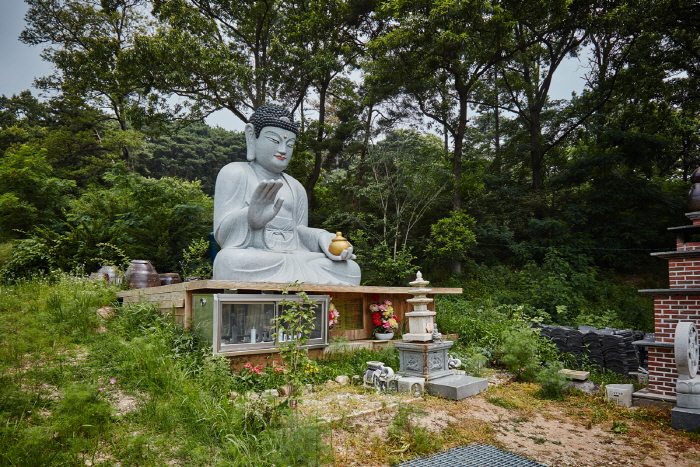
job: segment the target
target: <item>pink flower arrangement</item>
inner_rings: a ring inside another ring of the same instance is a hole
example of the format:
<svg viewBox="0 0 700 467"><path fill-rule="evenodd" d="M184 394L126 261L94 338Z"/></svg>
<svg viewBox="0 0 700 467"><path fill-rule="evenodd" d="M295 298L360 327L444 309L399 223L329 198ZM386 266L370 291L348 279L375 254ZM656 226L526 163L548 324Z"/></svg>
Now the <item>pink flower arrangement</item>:
<svg viewBox="0 0 700 467"><path fill-rule="evenodd" d="M337 309L332 302L329 305L329 329L331 329L336 325L338 324L339 313Z"/></svg>
<svg viewBox="0 0 700 467"><path fill-rule="evenodd" d="M393 330L398 328L398 319L394 314L394 310L392 302L386 299L384 302L379 302L370 304L369 308L372 313L373 324L375 325L375 332L382 333L386 333L393 332Z"/></svg>

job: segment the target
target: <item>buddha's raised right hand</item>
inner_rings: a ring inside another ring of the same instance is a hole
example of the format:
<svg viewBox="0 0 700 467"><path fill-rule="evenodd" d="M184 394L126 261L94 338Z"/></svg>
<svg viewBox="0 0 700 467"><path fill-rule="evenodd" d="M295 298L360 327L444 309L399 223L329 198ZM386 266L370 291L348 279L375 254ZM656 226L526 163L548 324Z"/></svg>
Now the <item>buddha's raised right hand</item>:
<svg viewBox="0 0 700 467"><path fill-rule="evenodd" d="M248 213L248 222L251 229L258 230L264 228L279 212L284 201L282 197L275 201L276 196L284 183L280 180L263 180L255 189L249 204Z"/></svg>

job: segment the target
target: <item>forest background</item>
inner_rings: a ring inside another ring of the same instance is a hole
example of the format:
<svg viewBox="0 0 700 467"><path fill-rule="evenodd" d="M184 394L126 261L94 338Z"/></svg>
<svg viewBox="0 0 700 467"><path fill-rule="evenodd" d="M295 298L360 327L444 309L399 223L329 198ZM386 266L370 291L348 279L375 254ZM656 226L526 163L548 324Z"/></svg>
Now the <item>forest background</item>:
<svg viewBox="0 0 700 467"><path fill-rule="evenodd" d="M354 244L363 272L363 284L403 286L419 268L433 285L461 286L468 301L518 307L526 314L554 323L653 329L652 306L636 289L667 286L665 264L648 253L673 249L674 240L667 227L689 223L683 215L690 174L699 164L700 6L689 0L630 1L522 0L487 1L319 0L286 1L178 0L27 0L29 8L21 41L41 48L54 73L35 81L42 98L27 92L0 99L0 276L7 282L56 270L92 272L104 262L123 266L130 259L150 259L159 272L205 272L216 174L227 162L246 160L243 134L207 126L202 119L224 108L244 122L261 103L277 102L295 112L302 128L288 172L304 184L310 201L310 225L341 232ZM553 74L568 56L588 60L584 91L564 101L550 98Z"/></svg>

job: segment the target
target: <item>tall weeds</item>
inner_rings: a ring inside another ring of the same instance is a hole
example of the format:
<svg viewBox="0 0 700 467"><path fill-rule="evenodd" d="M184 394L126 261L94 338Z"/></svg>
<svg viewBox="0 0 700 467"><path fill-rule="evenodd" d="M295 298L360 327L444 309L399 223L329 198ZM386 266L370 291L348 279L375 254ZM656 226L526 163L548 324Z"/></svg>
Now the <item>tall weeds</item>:
<svg viewBox="0 0 700 467"><path fill-rule="evenodd" d="M97 308L115 302L115 290L105 284L65 275L54 275L0 286L0 466L35 466L84 465L88 460L94 465L124 465L157 466L172 462L191 465L259 466L286 465L322 465L328 450L323 441L323 426L297 418L273 404L268 408L228 397L239 376L230 373L227 360L210 358L211 350L201 345L196 338L145 304L118 307L112 318L105 320L96 314ZM246 430L251 420L259 420L258 424Z"/></svg>

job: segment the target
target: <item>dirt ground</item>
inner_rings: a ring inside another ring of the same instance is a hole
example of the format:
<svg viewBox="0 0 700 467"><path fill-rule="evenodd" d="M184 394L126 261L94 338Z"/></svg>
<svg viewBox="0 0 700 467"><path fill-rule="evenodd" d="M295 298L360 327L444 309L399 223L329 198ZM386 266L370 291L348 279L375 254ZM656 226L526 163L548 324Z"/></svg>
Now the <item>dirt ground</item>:
<svg viewBox="0 0 700 467"><path fill-rule="evenodd" d="M487 443L551 467L566 466L589 467L612 466L677 467L700 466L700 436L671 430L669 413L658 410L619 407L605 401L602 395L575 394L561 401L542 400L535 395L536 385L509 384L491 385L487 392L456 402L428 396L424 398L403 397L399 401L422 411L424 415L415 417L415 426L424 427L437 438L443 450L473 442ZM396 413L396 396L363 394L352 391L344 396L336 389L304 401L305 409L323 417L334 418L332 441L337 466L382 466L394 464L417 456L402 441L387 443L387 431Z"/></svg>

